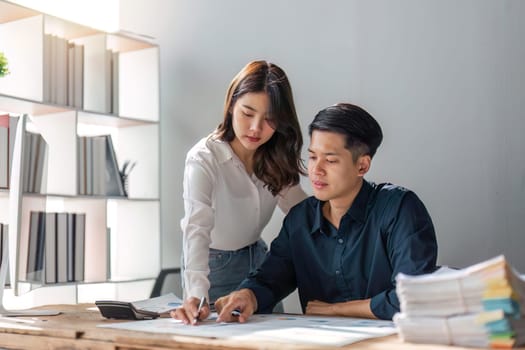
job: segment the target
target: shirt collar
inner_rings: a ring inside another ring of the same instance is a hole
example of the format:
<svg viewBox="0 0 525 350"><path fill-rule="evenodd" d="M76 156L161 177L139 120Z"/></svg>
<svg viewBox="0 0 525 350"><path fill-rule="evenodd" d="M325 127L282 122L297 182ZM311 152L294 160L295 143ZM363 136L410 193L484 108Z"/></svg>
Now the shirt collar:
<svg viewBox="0 0 525 350"><path fill-rule="evenodd" d="M373 186L367 181L363 179L362 186L352 205L346 215L350 215L355 220L363 223L366 219L366 214L371 192L372 192Z"/></svg>
<svg viewBox="0 0 525 350"><path fill-rule="evenodd" d="M366 218L366 212L371 191L373 190L373 186L367 181L363 180L362 186L352 205L344 216L343 219L348 216L359 222L364 222ZM314 221L312 227L311 234L313 234L320 231L321 227L321 221L323 218L322 207L325 201L317 200L314 207L315 213Z"/></svg>
<svg viewBox="0 0 525 350"><path fill-rule="evenodd" d="M218 163L223 164L230 161L235 165L245 170L244 165L237 155L234 152L229 142L219 139L218 135L211 133L206 141L207 146L214 154ZM250 178L257 185L263 186L264 184L261 185L258 183L262 183L255 174L252 174Z"/></svg>
<svg viewBox="0 0 525 350"><path fill-rule="evenodd" d="M234 155L233 150L228 142L222 140L215 134L213 133L208 136L206 143L208 148L212 150L216 157L216 160L220 163L224 163L232 159L234 159Z"/></svg>

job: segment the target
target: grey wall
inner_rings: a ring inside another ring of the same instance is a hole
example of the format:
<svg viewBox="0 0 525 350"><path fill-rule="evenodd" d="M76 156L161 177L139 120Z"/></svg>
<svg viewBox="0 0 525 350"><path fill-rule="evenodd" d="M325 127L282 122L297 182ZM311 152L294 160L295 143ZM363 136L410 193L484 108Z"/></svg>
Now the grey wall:
<svg viewBox="0 0 525 350"><path fill-rule="evenodd" d="M426 204L435 224L439 246L439 263L463 267L502 253L521 271L525 273L525 255L521 251L525 245L525 140L522 135L525 129L525 21L525 1L468 0L333 1L271 0L260 2L240 0L121 0L121 28L155 36L161 48L161 129L163 266L179 266L181 240L179 221L183 214L181 194L184 157L187 150L220 122L225 91L232 77L244 64L253 59L264 58L275 62L286 70L292 83L300 120L305 131L314 114L323 107L341 101L349 101L362 106L378 119L386 135L367 179L394 182L414 190ZM278 231L283 216L277 212L264 235L270 240ZM311 192L306 178L302 184Z"/></svg>

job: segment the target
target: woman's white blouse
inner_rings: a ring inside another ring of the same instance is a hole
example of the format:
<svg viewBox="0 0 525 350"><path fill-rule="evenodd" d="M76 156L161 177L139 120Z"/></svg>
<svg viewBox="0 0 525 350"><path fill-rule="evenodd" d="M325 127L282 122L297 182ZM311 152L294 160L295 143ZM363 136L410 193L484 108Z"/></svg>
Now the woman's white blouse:
<svg viewBox="0 0 525 350"><path fill-rule="evenodd" d="M299 185L288 188L275 197L264 187L264 183L253 175L249 176L243 164L233 151L228 143L214 138L213 134L201 140L187 153L183 184L183 194L185 215L181 222L183 236L184 278L185 297L193 296L197 297L208 296L209 282L207 277L209 273L208 260L209 248L224 250L236 250L255 243L261 236L263 230L269 221L277 204L285 214L293 206L308 196Z"/></svg>

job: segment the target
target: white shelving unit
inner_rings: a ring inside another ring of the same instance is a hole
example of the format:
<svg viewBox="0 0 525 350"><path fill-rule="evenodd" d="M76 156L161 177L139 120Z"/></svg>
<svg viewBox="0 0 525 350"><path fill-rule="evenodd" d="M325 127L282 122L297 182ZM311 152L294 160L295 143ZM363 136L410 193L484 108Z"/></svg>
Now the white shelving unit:
<svg viewBox="0 0 525 350"><path fill-rule="evenodd" d="M159 130L159 48L154 44L123 36L99 31L0 0L0 49L8 58L10 74L0 79L0 111L21 117L17 127L42 135L47 144L47 164L40 193L26 193L21 190L20 180L28 170L24 165L23 141L17 140L21 150L15 151L10 190L0 190L0 222L9 223L9 243L11 288L6 290L3 303L8 308L25 308L54 302L65 303L92 302L97 299L135 300L148 297L155 278L160 269ZM42 284L26 280L30 210L53 212L74 212L86 214L84 281L80 282ZM79 194L78 138L84 136L107 135L111 135L119 167L127 160L137 163L128 179L128 197L119 197ZM58 91L63 94L67 88L61 85L69 80L51 78L59 66L68 62L68 57L58 58L49 55L51 35L83 48L82 107L73 107L65 103L50 102L50 96ZM55 90L50 93L50 80ZM49 57L54 57L59 62L50 61Z"/></svg>

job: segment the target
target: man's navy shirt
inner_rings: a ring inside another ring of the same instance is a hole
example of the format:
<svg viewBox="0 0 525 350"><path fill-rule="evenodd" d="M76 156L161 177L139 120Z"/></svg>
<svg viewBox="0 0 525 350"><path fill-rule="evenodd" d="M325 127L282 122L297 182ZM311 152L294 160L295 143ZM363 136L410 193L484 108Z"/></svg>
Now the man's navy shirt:
<svg viewBox="0 0 525 350"><path fill-rule="evenodd" d="M239 288L250 288L256 295L259 313L271 312L274 305L297 287L303 312L309 300L318 300L331 303L371 298L371 310L376 317L390 320L399 309L399 302L395 290L395 276L400 272L413 275L433 272L436 268L437 246L434 228L427 210L416 194L404 188L390 184L375 184L363 180L363 185L347 213L342 218L338 230L322 215L323 202L311 196L292 208L284 220L282 228L278 236L273 242L265 260L257 271L242 282Z"/></svg>

